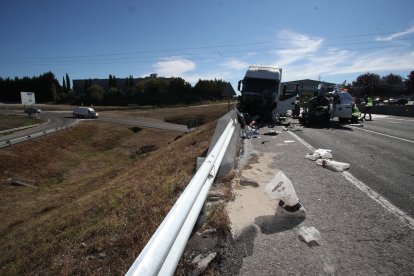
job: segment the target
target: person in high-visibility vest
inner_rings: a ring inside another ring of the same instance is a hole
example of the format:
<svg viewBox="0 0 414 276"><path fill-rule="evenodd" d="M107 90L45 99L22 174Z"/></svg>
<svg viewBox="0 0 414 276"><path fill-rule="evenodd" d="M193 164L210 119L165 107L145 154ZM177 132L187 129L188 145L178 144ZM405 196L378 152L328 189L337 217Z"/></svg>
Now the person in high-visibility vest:
<svg viewBox="0 0 414 276"><path fill-rule="evenodd" d="M363 116L364 120L366 117L367 112L369 115L369 120L372 121L371 110L373 105L372 98L371 98L367 95L365 95L364 100L366 104L365 105L364 118Z"/></svg>

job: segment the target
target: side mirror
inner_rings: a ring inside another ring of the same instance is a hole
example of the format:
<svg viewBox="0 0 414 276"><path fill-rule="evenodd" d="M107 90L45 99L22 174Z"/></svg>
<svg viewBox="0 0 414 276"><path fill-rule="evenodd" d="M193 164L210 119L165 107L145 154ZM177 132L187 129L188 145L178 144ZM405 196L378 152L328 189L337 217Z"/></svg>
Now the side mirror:
<svg viewBox="0 0 414 276"><path fill-rule="evenodd" d="M238 83L238 88L237 86L238 91L242 91L240 90L241 88L242 81L241 79Z"/></svg>

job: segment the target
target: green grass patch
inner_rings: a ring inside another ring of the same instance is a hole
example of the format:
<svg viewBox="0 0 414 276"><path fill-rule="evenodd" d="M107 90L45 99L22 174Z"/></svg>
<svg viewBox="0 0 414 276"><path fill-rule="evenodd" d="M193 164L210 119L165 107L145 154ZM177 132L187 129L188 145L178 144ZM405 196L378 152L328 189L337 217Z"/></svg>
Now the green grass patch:
<svg viewBox="0 0 414 276"><path fill-rule="evenodd" d="M29 118L28 116L10 115L0 115L0 131L16 128L21 127L42 123L44 120L37 118Z"/></svg>

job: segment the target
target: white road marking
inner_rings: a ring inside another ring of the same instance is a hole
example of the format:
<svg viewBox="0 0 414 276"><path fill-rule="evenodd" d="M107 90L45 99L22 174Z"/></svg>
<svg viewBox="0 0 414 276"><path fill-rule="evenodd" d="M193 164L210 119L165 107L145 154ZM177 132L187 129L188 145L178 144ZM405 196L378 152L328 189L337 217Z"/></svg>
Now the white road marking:
<svg viewBox="0 0 414 276"><path fill-rule="evenodd" d="M346 179L376 202L409 226L410 228L414 229L414 219L376 192L366 185L366 184L359 180L350 173L346 171L341 173ZM315 148L298 136L290 131L287 132L309 149L313 151L315 150Z"/></svg>
<svg viewBox="0 0 414 276"><path fill-rule="evenodd" d="M393 120L403 121L414 122L414 119L405 119L390 117L388 117L388 119Z"/></svg>
<svg viewBox="0 0 414 276"><path fill-rule="evenodd" d="M407 142L414 143L414 141L398 137L382 133L366 129L360 128L355 128L354 126L354 129L357 129L363 131L369 132L380 135L400 140Z"/></svg>
<svg viewBox="0 0 414 276"><path fill-rule="evenodd" d="M386 122L396 124L401 124L401 122L385 121Z"/></svg>
<svg viewBox="0 0 414 276"><path fill-rule="evenodd" d="M290 131L286 131L297 140L300 142L313 152L314 150L315 152L315 148L309 144L301 138L292 132Z"/></svg>
<svg viewBox="0 0 414 276"><path fill-rule="evenodd" d="M365 184L356 178L350 173L346 171L345 171L341 173L345 178L353 184L359 189L366 194L372 199L397 217L402 221L407 224L413 229L414 229L414 219L410 217L410 216L377 193Z"/></svg>

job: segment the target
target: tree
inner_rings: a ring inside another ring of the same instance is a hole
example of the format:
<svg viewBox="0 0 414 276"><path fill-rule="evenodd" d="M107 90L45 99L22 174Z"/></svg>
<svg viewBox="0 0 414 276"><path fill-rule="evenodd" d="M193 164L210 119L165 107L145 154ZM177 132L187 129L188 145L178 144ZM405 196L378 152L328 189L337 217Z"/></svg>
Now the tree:
<svg viewBox="0 0 414 276"><path fill-rule="evenodd" d="M381 77L377 74L370 73L366 73L356 77L358 78L354 81L353 82L353 90L357 91L353 91L354 95L362 96L366 94L373 96L372 94L376 93L379 97L382 93L382 90L381 93L377 90L375 89L380 83Z"/></svg>
<svg viewBox="0 0 414 276"><path fill-rule="evenodd" d="M86 92L88 93L84 99L86 104L99 104L101 103L103 99L104 91L102 87L98 85L94 84L94 85L89 86Z"/></svg>
<svg viewBox="0 0 414 276"><path fill-rule="evenodd" d="M66 74L66 89L67 91L71 90L70 78L69 77L67 73Z"/></svg>
<svg viewBox="0 0 414 276"><path fill-rule="evenodd" d="M390 73L390 74L387 75L381 78L381 82L384 84L391 85L402 85L403 80L401 76Z"/></svg>
<svg viewBox="0 0 414 276"><path fill-rule="evenodd" d="M358 76L356 80L353 82L353 86L359 87L362 88L372 87L380 83L380 76L377 74L369 73L365 73L365 74Z"/></svg>
<svg viewBox="0 0 414 276"><path fill-rule="evenodd" d="M110 73L109 78L109 88L113 87L112 86L112 76Z"/></svg>
<svg viewBox="0 0 414 276"><path fill-rule="evenodd" d="M409 75L407 75L407 78L404 83L408 93L414 93L414 71L411 71Z"/></svg>
<svg viewBox="0 0 414 276"><path fill-rule="evenodd" d="M63 83L62 88L63 92L67 91L66 86L65 78L63 76Z"/></svg>

